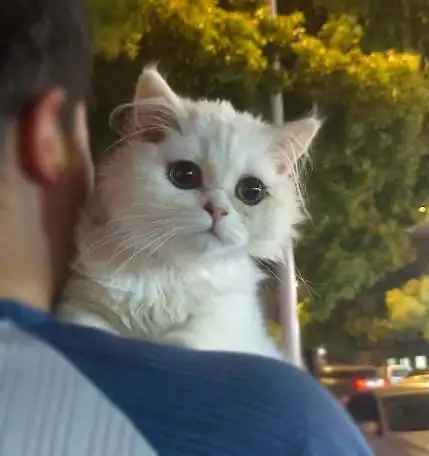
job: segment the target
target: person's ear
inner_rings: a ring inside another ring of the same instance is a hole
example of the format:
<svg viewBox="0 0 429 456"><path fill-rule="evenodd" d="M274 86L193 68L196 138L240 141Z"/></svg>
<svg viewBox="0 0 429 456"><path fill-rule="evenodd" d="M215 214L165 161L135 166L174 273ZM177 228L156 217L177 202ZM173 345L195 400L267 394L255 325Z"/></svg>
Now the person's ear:
<svg viewBox="0 0 429 456"><path fill-rule="evenodd" d="M46 187L56 184L61 177L64 169L68 164L68 154L67 141L60 120L60 112L66 100L65 91L59 88L55 88L46 92L31 104L25 107L20 114L18 122L18 154L22 171L38 185Z"/></svg>

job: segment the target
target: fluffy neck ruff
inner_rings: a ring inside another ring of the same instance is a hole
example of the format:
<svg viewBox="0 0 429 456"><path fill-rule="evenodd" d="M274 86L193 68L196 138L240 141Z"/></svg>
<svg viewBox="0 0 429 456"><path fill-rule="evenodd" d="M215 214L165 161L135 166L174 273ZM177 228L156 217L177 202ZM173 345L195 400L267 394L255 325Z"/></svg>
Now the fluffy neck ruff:
<svg viewBox="0 0 429 456"><path fill-rule="evenodd" d="M117 332L127 336L153 340L161 339L162 335L176 326L185 324L187 320L210 313L222 297L233 295L256 295L258 286L263 275L248 256L238 256L229 259L221 258L207 258L184 262L161 262L155 257L137 257L128 263L126 269L118 271L118 262L109 262L113 254L113 246L106 245L100 249L92 250L88 248L90 237L80 234L78 242L79 255L72 269L72 274L65 291L63 305L82 310L106 320Z"/></svg>

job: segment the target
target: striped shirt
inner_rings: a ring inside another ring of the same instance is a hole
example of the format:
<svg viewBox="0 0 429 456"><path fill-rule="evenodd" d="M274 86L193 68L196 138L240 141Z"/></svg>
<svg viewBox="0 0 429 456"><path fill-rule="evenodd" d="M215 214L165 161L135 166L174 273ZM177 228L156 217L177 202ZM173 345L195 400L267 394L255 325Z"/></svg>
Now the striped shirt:
<svg viewBox="0 0 429 456"><path fill-rule="evenodd" d="M0 456L299 456L370 456L370 452L362 436L335 400L309 375L285 363L250 355L193 351L126 339L97 330L59 322L50 315L9 302L0 300Z"/></svg>

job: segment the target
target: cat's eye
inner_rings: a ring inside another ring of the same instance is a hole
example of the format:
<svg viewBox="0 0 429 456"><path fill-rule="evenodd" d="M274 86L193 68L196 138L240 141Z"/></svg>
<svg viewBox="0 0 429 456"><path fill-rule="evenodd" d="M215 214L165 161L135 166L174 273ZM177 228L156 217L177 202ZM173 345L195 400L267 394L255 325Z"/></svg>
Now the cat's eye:
<svg viewBox="0 0 429 456"><path fill-rule="evenodd" d="M175 162L169 164L167 172L167 175L172 184L176 187L180 189L187 190L199 188L202 186L202 175L201 170L195 162L182 160Z"/></svg>
<svg viewBox="0 0 429 456"><path fill-rule="evenodd" d="M236 187L236 196L245 204L249 206L254 206L260 203L268 194L265 186L261 180L255 177L247 176L239 180Z"/></svg>

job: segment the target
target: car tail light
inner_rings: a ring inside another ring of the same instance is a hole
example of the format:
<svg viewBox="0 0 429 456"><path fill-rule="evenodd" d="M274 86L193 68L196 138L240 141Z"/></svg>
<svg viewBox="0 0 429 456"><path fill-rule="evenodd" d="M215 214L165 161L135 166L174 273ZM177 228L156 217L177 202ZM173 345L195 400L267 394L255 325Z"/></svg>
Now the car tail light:
<svg viewBox="0 0 429 456"><path fill-rule="evenodd" d="M372 388L382 387L386 385L386 384L385 380L381 378L379 379L357 378L355 378L353 382L353 386L356 391L361 391Z"/></svg>
<svg viewBox="0 0 429 456"><path fill-rule="evenodd" d="M355 378L353 382L353 386L356 391L360 391L368 389L368 385L367 380L366 378Z"/></svg>

